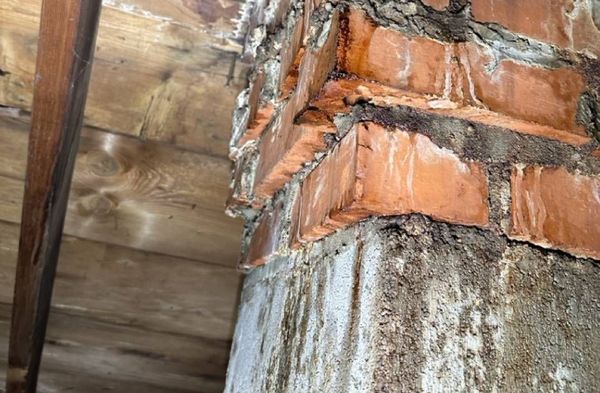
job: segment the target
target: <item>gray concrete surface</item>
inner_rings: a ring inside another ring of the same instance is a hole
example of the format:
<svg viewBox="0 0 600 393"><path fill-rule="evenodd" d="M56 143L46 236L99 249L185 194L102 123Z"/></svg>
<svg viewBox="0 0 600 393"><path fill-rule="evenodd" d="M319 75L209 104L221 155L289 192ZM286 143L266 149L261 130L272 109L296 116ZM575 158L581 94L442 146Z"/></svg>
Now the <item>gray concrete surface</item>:
<svg viewBox="0 0 600 393"><path fill-rule="evenodd" d="M600 266L595 262L513 241L489 231L434 222L417 214L409 217L369 221L313 244L308 248L251 271L245 280L225 392L600 392Z"/></svg>

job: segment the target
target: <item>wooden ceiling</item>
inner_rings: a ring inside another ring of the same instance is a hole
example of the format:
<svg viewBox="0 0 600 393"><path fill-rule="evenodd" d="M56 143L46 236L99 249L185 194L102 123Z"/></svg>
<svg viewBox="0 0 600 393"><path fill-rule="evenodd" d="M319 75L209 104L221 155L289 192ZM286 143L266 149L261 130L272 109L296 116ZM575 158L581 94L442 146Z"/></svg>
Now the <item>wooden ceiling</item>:
<svg viewBox="0 0 600 393"><path fill-rule="evenodd" d="M223 214L231 167L226 157L234 98L244 86L246 69L235 59L240 48L229 39L241 3L233 0L104 0L85 120L70 200L38 392L222 392L241 278L236 269L242 224ZM41 0L0 0L0 382L3 386L22 197Z"/></svg>

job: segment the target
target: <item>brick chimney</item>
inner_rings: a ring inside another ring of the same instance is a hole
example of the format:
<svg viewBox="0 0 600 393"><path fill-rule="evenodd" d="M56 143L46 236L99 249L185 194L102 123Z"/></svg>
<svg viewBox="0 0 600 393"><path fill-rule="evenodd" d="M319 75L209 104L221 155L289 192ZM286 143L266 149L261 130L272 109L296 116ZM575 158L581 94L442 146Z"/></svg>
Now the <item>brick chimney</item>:
<svg viewBox="0 0 600 393"><path fill-rule="evenodd" d="M248 88L239 96L229 154L235 165L227 211L246 219L240 266L247 271L229 366L227 392L435 392L600 391L600 95L600 1L501 0L326 1L256 1L250 13L245 58L255 62Z"/></svg>

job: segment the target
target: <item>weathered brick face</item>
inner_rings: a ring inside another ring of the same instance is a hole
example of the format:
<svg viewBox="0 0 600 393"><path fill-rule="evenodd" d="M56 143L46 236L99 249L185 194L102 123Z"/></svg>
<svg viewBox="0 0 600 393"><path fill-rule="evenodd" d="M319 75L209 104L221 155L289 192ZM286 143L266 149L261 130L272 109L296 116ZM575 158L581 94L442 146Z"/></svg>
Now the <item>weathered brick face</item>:
<svg viewBox="0 0 600 393"><path fill-rule="evenodd" d="M308 111L304 113L294 126L291 120L267 132L259 146L260 160L256 175L255 194L262 198L269 198L289 181L302 167L303 163L313 161L315 153L325 150L327 146L325 138L327 134L335 133L335 125L321 112Z"/></svg>
<svg viewBox="0 0 600 393"><path fill-rule="evenodd" d="M558 0L554 1L540 0L519 1L505 0L472 0L472 13L477 20L485 22L494 22L504 26L513 31L565 47L569 44L570 40L569 14L574 10L574 0Z"/></svg>
<svg viewBox="0 0 600 393"><path fill-rule="evenodd" d="M282 228L283 214L284 207L282 203L278 203L270 210L263 213L253 235L253 240L250 244L247 253L247 258L251 265L259 265L263 264L278 251Z"/></svg>
<svg viewBox="0 0 600 393"><path fill-rule="evenodd" d="M517 166L513 171L511 180L512 220L510 235L515 238L530 241L537 244L561 249L583 256L588 255L600 259L600 181L600 177L591 177L570 173L563 168L547 168L536 166Z"/></svg>
<svg viewBox="0 0 600 393"><path fill-rule="evenodd" d="M347 32L340 41L340 45L338 49L339 67L347 72L354 74L362 78L376 81L388 86L413 91L418 93L443 95L445 86L445 57L446 47L442 44L430 39L419 37L410 37L388 28L378 27L361 11L351 8L347 20Z"/></svg>
<svg viewBox="0 0 600 393"><path fill-rule="evenodd" d="M243 212L250 219L247 240L252 239L241 264L249 267L268 262L271 256L293 253L342 229L372 218L420 214L451 225L472 226L504 236L583 257L600 259L600 171L599 142L594 135L600 135L600 83L595 30L599 11L590 2L544 1L473 0L470 7L458 2L428 0L420 3L398 5L397 15L376 5L368 12L351 4L345 6L309 1L291 11L279 47L264 49L279 61L266 57L257 64L248 95L247 129L233 149L237 174L232 185L231 211ZM491 131L511 136L514 145L479 136Z"/></svg>
<svg viewBox="0 0 600 393"><path fill-rule="evenodd" d="M479 102L484 106L495 112L506 114L513 117L571 132L580 135L586 135L584 128L576 122L576 116L579 98L586 88L583 76L571 67L563 67L556 69L546 69L526 65L510 60L502 60L497 65L493 66L494 59L485 53L484 49L476 44L468 43L461 46L461 63L471 68L464 79L469 77L475 94L468 99L475 105ZM492 65L493 69L487 71Z"/></svg>
<svg viewBox="0 0 600 393"><path fill-rule="evenodd" d="M529 0L525 1L503 0L472 0L472 12L475 19L479 21L496 23L514 32L556 45L563 48L587 51L596 55L600 55L600 23L598 23L598 15L600 5L595 1L559 0Z"/></svg>
<svg viewBox="0 0 600 393"><path fill-rule="evenodd" d="M301 198L299 237L301 241L315 240L347 225L372 215L400 215L416 212L426 214L441 220L471 225L486 225L488 218L486 175L479 164L462 162L451 152L436 146L425 136L396 130L388 130L374 123L361 123L355 127L321 164L310 174L302 185Z"/></svg>

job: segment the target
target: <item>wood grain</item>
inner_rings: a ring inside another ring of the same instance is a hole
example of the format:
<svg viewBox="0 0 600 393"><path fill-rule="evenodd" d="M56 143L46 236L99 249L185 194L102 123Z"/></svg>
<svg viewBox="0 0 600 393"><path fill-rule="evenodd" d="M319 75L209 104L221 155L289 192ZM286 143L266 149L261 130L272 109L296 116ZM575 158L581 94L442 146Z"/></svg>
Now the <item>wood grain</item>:
<svg viewBox="0 0 600 393"><path fill-rule="evenodd" d="M111 0L104 3L85 122L90 125L108 130L176 144L196 151L225 156L231 127L231 115L235 97L245 82L245 68L233 64L236 48L230 47L225 31L231 27L227 16L238 10L238 3L214 0L171 0L167 1ZM0 104L30 110L40 6L41 0L3 0L0 4L0 75Z"/></svg>
<svg viewBox="0 0 600 393"><path fill-rule="evenodd" d="M189 392L212 393L222 391L229 346L227 341L211 340L152 331L133 327L109 324L59 311L53 311L48 324L47 337L38 386L38 393L73 392L91 393L111 391L140 393ZM7 337L11 306L0 302L0 382L4 381L6 367Z"/></svg>
<svg viewBox="0 0 600 393"><path fill-rule="evenodd" d="M44 0L40 25L40 42L38 48L34 92L32 125L29 137L27 165L15 283L6 386L7 393L35 393L50 306L51 296L71 182L85 105L101 5L101 0L91 0L84 2L73 0Z"/></svg>
<svg viewBox="0 0 600 393"><path fill-rule="evenodd" d="M232 60L241 47L227 38L241 0L104 0L87 108L81 140L65 229L74 236L64 238L55 287L55 306L50 317L48 355L44 357L39 392L212 392L221 391L227 353L224 348L232 333L240 276L230 268L237 263L242 223L223 216L230 162L216 157L226 156L234 98L245 83L246 66ZM0 0L0 104L31 111L41 0ZM0 223L0 302L10 302L20 216L29 122L28 118L0 118L0 220L11 221ZM7 325L0 322L0 336L7 333ZM0 112L18 113L0 106Z"/></svg>
<svg viewBox="0 0 600 393"><path fill-rule="evenodd" d="M219 264L234 267L238 259L242 223L223 214L227 194L230 164L227 160L178 149L163 144L143 142L129 137L83 128L64 233L75 236L122 246ZM27 137L27 117L13 118L0 116L0 219L18 224L20 216L20 199L22 195Z"/></svg>
<svg viewBox="0 0 600 393"><path fill-rule="evenodd" d="M102 322L133 326L159 332L169 332L206 339L229 340L232 334L241 277L240 273L229 268L151 253L65 236L61 248L60 261L56 275L52 308L75 315L85 316ZM18 231L17 225L0 221L0 302L8 303L12 300L16 262Z"/></svg>

